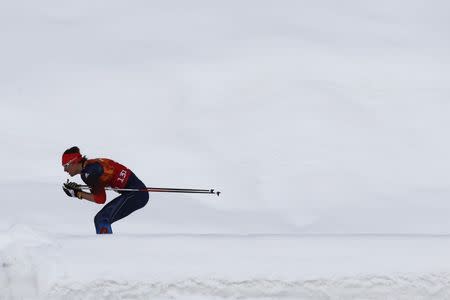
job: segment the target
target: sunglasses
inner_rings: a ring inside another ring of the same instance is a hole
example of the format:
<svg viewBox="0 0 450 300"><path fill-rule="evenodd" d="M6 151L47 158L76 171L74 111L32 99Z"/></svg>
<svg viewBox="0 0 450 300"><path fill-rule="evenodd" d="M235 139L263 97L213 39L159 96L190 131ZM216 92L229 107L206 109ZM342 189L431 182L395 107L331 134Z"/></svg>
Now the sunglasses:
<svg viewBox="0 0 450 300"><path fill-rule="evenodd" d="M75 159L75 158L71 160L70 161L64 164L63 165L64 171L68 171L67 170L69 166Z"/></svg>

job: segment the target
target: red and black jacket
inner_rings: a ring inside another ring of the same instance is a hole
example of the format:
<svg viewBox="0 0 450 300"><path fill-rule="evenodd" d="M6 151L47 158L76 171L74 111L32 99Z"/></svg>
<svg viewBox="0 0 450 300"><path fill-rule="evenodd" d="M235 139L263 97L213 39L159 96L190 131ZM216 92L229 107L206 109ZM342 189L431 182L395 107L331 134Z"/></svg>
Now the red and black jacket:
<svg viewBox="0 0 450 300"><path fill-rule="evenodd" d="M128 168L112 160L104 158L97 159L91 159L86 161L81 172L81 179L91 188L91 192L93 193L95 202L101 204L105 203L106 199L105 187L120 188L125 188L129 178L132 173Z"/></svg>

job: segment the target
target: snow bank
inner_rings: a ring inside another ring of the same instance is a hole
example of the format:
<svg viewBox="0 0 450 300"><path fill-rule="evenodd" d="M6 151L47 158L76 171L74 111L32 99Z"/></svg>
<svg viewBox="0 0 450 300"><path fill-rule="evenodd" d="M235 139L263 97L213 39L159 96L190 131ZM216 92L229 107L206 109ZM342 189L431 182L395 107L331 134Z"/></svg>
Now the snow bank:
<svg viewBox="0 0 450 300"><path fill-rule="evenodd" d="M222 279L202 279L196 278L170 282L138 282L96 281L86 284L80 284L74 283L68 286L54 286L48 297L52 299L183 299L312 299L390 299L394 300L431 299L447 299L450 295L450 274L430 274L418 276L405 275L401 276L368 276L326 279L312 279L300 281L289 281L262 279L251 279L243 281L237 281Z"/></svg>
<svg viewBox="0 0 450 300"><path fill-rule="evenodd" d="M54 246L53 242L45 235L36 231L25 225L20 224L13 226L5 232L0 232L0 299L32 299L41 295L41 288L48 272L48 266L45 261L51 258L47 256L43 262L40 257L36 252L37 250Z"/></svg>
<svg viewBox="0 0 450 300"><path fill-rule="evenodd" d="M26 226L16 225L0 235L1 246L0 253L0 299L223 299L410 299L443 299L450 296L450 262L447 257L450 241L448 236L338 236L266 235L187 235L183 234L90 236L51 234L43 234Z"/></svg>

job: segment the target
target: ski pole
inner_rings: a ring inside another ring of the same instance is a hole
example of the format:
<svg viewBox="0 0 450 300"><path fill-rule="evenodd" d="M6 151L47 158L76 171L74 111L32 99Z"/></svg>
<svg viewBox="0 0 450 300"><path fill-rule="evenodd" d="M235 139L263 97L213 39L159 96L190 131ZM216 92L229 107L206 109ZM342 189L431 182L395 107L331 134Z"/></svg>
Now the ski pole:
<svg viewBox="0 0 450 300"><path fill-rule="evenodd" d="M141 192L145 191L152 192L158 192L179 193L188 193L209 194L215 194L219 196L221 192L220 191L216 191L213 189L195 189L173 188L162 188L148 187L141 189L135 189L119 188L105 187L106 190L121 191L136 191ZM90 187L86 185L80 185L79 187L82 189L87 190L85 189L90 189Z"/></svg>

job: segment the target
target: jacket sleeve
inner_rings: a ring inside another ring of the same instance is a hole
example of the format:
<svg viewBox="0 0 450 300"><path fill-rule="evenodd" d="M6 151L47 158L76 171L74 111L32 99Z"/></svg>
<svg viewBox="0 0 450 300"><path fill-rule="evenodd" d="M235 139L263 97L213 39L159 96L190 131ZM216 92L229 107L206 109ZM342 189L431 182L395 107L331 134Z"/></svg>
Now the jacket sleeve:
<svg viewBox="0 0 450 300"><path fill-rule="evenodd" d="M99 181L104 172L103 168L100 163L92 163L94 164L89 164L86 168L82 170L81 175L82 180L89 186L93 187L98 185L100 183Z"/></svg>
<svg viewBox="0 0 450 300"><path fill-rule="evenodd" d="M99 204L104 204L106 201L106 195L105 188L103 187L98 186L90 189L94 197L95 202Z"/></svg>
<svg viewBox="0 0 450 300"><path fill-rule="evenodd" d="M91 192L94 196L94 201L99 204L102 204L106 202L106 194L104 186L100 183L100 178L103 174L104 170L100 163L94 163L89 165L82 171L81 176L82 180L89 186L91 187Z"/></svg>

